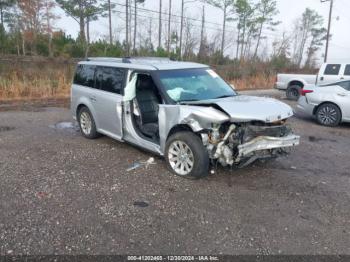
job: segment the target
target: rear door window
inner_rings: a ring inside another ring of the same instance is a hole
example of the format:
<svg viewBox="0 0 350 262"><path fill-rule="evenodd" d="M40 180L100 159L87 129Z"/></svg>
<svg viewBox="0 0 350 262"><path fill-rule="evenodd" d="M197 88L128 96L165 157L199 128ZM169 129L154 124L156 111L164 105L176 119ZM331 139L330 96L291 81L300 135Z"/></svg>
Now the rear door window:
<svg viewBox="0 0 350 262"><path fill-rule="evenodd" d="M123 69L111 67L98 67L96 71L96 83L95 87L98 89L109 92L119 94L121 94L123 89L125 78L125 70Z"/></svg>
<svg viewBox="0 0 350 262"><path fill-rule="evenodd" d="M350 81L346 81L338 83L338 85L349 91L350 91Z"/></svg>
<svg viewBox="0 0 350 262"><path fill-rule="evenodd" d="M340 64L328 64L325 69L324 75L338 75L340 70L341 66Z"/></svg>
<svg viewBox="0 0 350 262"><path fill-rule="evenodd" d="M77 66L77 67L73 83L76 84L89 87L94 87L94 82L95 66L87 65L83 65L81 64Z"/></svg>
<svg viewBox="0 0 350 262"><path fill-rule="evenodd" d="M345 76L350 76L350 65L348 65L350 64L346 65L344 73Z"/></svg>

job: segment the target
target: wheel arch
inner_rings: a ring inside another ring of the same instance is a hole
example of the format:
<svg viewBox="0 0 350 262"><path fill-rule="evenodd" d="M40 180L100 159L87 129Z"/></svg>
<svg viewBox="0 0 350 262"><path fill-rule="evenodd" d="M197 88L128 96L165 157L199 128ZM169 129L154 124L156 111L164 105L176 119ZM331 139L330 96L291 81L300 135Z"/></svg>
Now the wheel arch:
<svg viewBox="0 0 350 262"><path fill-rule="evenodd" d="M87 103L82 102L77 105L75 115L76 113L76 120L79 121L79 115L78 117L79 112L81 109L81 108L85 107L89 110L92 115L92 116L94 119L97 130L99 129L99 127L98 120L94 111L88 104L87 106Z"/></svg>
<svg viewBox="0 0 350 262"><path fill-rule="evenodd" d="M287 87L289 88L290 87L296 85L296 86L300 86L302 88L306 85L300 80L293 80L289 82Z"/></svg>
<svg viewBox="0 0 350 262"><path fill-rule="evenodd" d="M91 113L91 111L87 105L83 103L81 103L76 107L76 111L75 114L77 118L78 121L78 119L79 115L78 117L79 112L81 109L81 108L85 107L89 109L90 111Z"/></svg>
<svg viewBox="0 0 350 262"><path fill-rule="evenodd" d="M195 133L193 134L197 134L189 125L185 124L178 124L174 126L169 130L169 131L166 138L166 142L168 140L170 136L178 132L185 131L189 131Z"/></svg>

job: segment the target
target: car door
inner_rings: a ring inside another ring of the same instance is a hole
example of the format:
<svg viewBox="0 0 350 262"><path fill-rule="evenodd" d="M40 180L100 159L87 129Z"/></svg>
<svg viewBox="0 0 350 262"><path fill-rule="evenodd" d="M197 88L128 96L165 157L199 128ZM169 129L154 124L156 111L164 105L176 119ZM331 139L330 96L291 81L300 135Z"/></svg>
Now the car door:
<svg viewBox="0 0 350 262"><path fill-rule="evenodd" d="M340 74L342 66L341 64L328 64L323 68L325 69L320 71L320 75L318 80L318 84L321 85L329 84L337 82L340 80Z"/></svg>
<svg viewBox="0 0 350 262"><path fill-rule="evenodd" d="M345 66L344 64L344 68L343 75L341 76L341 80L350 80L350 64L346 64Z"/></svg>
<svg viewBox="0 0 350 262"><path fill-rule="evenodd" d="M96 68L95 91L93 97L94 102L94 106L96 113L98 119L94 120L98 122L99 132L103 133L117 139L122 139L123 131L122 124L122 96L123 90L125 86L125 76L126 70L120 68L103 66L99 66Z"/></svg>
<svg viewBox="0 0 350 262"><path fill-rule="evenodd" d="M337 84L341 87L343 88L336 93L338 102L339 100L338 104L341 108L343 118L349 120L350 120L350 81L344 81Z"/></svg>

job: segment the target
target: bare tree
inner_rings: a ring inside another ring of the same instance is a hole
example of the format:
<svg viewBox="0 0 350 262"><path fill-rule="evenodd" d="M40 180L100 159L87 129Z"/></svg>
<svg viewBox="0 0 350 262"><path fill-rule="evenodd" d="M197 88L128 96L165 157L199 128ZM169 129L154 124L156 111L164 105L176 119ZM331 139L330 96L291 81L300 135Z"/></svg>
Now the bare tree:
<svg viewBox="0 0 350 262"><path fill-rule="evenodd" d="M231 19L232 19L232 14L233 16L235 10L234 7L235 0L205 0L205 2L213 6L218 8L223 11L223 23L222 30L221 49L221 53L222 57L224 53L225 42L226 22Z"/></svg>
<svg viewBox="0 0 350 262"><path fill-rule="evenodd" d="M159 24L158 39L158 48L161 48L162 44L161 42L162 40L162 0L159 0Z"/></svg>
<svg viewBox="0 0 350 262"><path fill-rule="evenodd" d="M125 28L126 34L125 38L126 52L127 56L129 56L130 52L129 41L129 0L126 0L126 5L125 3L126 11L126 30Z"/></svg>
<svg viewBox="0 0 350 262"><path fill-rule="evenodd" d="M134 0L134 28L133 45L133 52L135 55L136 51L136 44L137 28L137 4L142 3L146 2L144 1L146 0Z"/></svg>
<svg viewBox="0 0 350 262"><path fill-rule="evenodd" d="M112 33L112 20L111 15L112 11L111 0L108 0L108 10L109 26L109 42L111 46L113 42Z"/></svg>
<svg viewBox="0 0 350 262"><path fill-rule="evenodd" d="M198 44L198 35L195 34L196 30L194 30L194 26L190 19L185 19L184 28L184 44L183 42L184 48L184 52L183 57L188 60L194 58L195 56L194 50Z"/></svg>
<svg viewBox="0 0 350 262"><path fill-rule="evenodd" d="M44 9L43 18L45 22L44 28L47 34L48 38L48 44L49 56L52 57L53 55L52 45L53 21L59 18L59 16L54 13L53 10L56 6L55 2L54 2L50 0L44 0Z"/></svg>
<svg viewBox="0 0 350 262"><path fill-rule="evenodd" d="M276 0L260 0L256 6L257 14L256 22L258 26L257 41L254 53L254 59L257 55L260 43L262 36L262 30L266 25L268 30L273 30L276 25L280 24L280 22L278 21L274 21L274 16L278 14L279 12L277 8L277 4Z"/></svg>
<svg viewBox="0 0 350 262"><path fill-rule="evenodd" d="M167 47L167 51L170 56L170 50L171 34L171 12L172 4L172 0L169 0L169 9L168 24L168 32Z"/></svg>
<svg viewBox="0 0 350 262"><path fill-rule="evenodd" d="M322 41L322 34L325 32L323 26L322 28L323 22L323 18L315 11L307 8L299 19L295 23L293 38L294 38L294 44L293 61L299 68L301 65L306 46L309 40L310 41L309 52L309 59L316 52L321 44L320 41ZM316 48L316 51L311 49Z"/></svg>

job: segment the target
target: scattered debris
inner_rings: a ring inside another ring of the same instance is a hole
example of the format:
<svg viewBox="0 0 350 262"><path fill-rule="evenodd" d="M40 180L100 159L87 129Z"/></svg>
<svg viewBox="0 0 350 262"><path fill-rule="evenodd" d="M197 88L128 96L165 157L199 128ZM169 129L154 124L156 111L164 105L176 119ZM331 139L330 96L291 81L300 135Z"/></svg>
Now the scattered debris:
<svg viewBox="0 0 350 262"><path fill-rule="evenodd" d="M153 157L150 157L147 161L143 162L140 162L145 165L146 169L150 166L149 165L155 164L155 161Z"/></svg>
<svg viewBox="0 0 350 262"><path fill-rule="evenodd" d="M322 138L317 137L313 136L309 136L308 138L310 142L314 142L327 141L332 142L336 142L338 141L334 139Z"/></svg>
<svg viewBox="0 0 350 262"><path fill-rule="evenodd" d="M144 208L142 207L147 207L150 205L146 202L142 201L136 201L132 204L135 206Z"/></svg>
<svg viewBox="0 0 350 262"><path fill-rule="evenodd" d="M134 161L133 165L126 170L128 172L134 170L143 166L143 164L146 168L146 169L151 165L156 164L155 161L156 160L152 157L150 157L147 161L135 162Z"/></svg>
<svg viewBox="0 0 350 262"><path fill-rule="evenodd" d="M142 164L138 162L134 162L136 163L132 163L134 164L126 170L128 172L136 169L142 166Z"/></svg>
<svg viewBox="0 0 350 262"><path fill-rule="evenodd" d="M46 197L50 197L50 194L49 193L40 191L41 192L37 192L36 196L41 199Z"/></svg>
<svg viewBox="0 0 350 262"><path fill-rule="evenodd" d="M0 132L10 131L16 128L13 127L5 126L4 126L0 126Z"/></svg>
<svg viewBox="0 0 350 262"><path fill-rule="evenodd" d="M75 132L79 131L79 127L77 123L69 122L59 122L53 125L50 125L50 128L61 130L66 130Z"/></svg>

